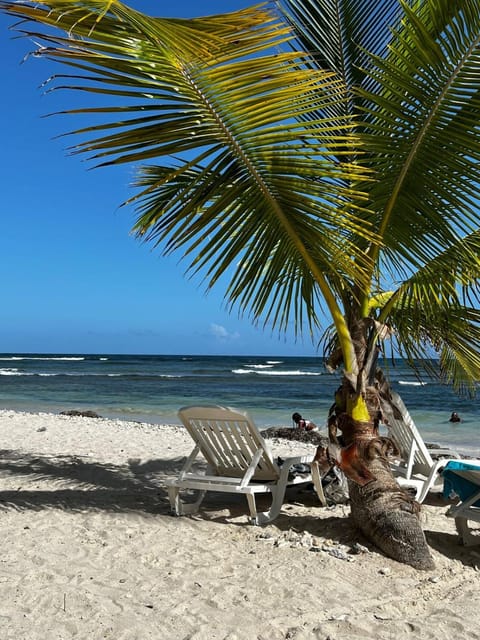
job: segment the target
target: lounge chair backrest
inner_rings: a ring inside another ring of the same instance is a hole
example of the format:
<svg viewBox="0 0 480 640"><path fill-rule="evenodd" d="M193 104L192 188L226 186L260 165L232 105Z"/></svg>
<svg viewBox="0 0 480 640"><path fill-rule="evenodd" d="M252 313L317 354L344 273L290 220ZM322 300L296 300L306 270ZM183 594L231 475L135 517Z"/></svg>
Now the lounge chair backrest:
<svg viewBox="0 0 480 640"><path fill-rule="evenodd" d="M280 475L280 469L273 460L269 447L248 415L232 408L214 405L184 407L179 410L178 415L202 454L216 475L242 478L249 468L254 472L250 479L268 481L277 479Z"/></svg>
<svg viewBox="0 0 480 640"><path fill-rule="evenodd" d="M432 467L434 462L425 443L405 405L402 399L398 393L392 391L392 402L400 412L402 417L400 418L395 417L390 411L387 415L388 422L387 426L389 435L400 451L400 454L407 467L407 477L412 473L420 473L428 476Z"/></svg>

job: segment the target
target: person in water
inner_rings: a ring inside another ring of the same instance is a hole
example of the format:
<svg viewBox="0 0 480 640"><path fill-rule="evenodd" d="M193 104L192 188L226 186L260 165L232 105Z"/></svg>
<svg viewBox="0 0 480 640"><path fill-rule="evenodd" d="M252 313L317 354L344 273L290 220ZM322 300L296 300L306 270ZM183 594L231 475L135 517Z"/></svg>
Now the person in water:
<svg viewBox="0 0 480 640"><path fill-rule="evenodd" d="M296 428L303 430L310 431L315 430L318 428L316 424L309 420L304 419L298 412L292 414L292 419Z"/></svg>
<svg viewBox="0 0 480 640"><path fill-rule="evenodd" d="M449 421L453 423L460 422L461 422L461 419L458 413L456 412L452 412Z"/></svg>

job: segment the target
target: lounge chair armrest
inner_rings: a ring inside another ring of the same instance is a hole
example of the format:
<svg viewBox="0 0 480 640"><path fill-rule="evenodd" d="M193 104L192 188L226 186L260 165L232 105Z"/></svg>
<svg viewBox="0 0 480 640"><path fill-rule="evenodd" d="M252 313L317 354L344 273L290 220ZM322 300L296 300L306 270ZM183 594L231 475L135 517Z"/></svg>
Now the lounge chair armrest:
<svg viewBox="0 0 480 640"><path fill-rule="evenodd" d="M310 464L313 460L314 457L313 452L311 455L307 455L292 457L287 458L283 460L282 466L286 465L291 466L297 464Z"/></svg>
<svg viewBox="0 0 480 640"><path fill-rule="evenodd" d="M193 449L189 456L186 458L182 468L179 475L179 479L182 480L187 472L189 472L191 468L193 463L197 457L200 451L198 443Z"/></svg>
<svg viewBox="0 0 480 640"><path fill-rule="evenodd" d="M428 451L432 457L439 456L456 459L461 459L461 455L458 453L447 448L428 448Z"/></svg>

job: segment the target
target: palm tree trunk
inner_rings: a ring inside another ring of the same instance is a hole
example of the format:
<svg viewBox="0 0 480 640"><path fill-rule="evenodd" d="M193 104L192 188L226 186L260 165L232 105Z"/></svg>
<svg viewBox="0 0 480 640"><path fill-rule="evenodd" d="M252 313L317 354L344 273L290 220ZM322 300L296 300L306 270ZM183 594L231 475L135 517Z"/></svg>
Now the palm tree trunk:
<svg viewBox="0 0 480 640"><path fill-rule="evenodd" d="M420 505L412 499L404 489L400 488L394 479L388 467L379 455L370 460L365 460L365 464L375 479L362 486L349 479L348 483L352 518L362 533L387 555L400 562L408 564L418 569L432 569L434 565L419 519Z"/></svg>
<svg viewBox="0 0 480 640"><path fill-rule="evenodd" d="M371 419L369 422L360 422L353 419L345 408L352 405L352 391L349 383L346 379L336 395L335 410L329 418L329 431L330 441L342 447L337 454L337 462L344 472L348 480L351 514L356 525L364 535L388 556L419 569L431 569L434 565L419 519L420 506L407 491L399 486L391 473L388 462L388 453L393 445L388 439L380 437L378 433L379 405L378 390L374 387L368 387L365 399ZM341 430L341 436L337 437L337 428Z"/></svg>

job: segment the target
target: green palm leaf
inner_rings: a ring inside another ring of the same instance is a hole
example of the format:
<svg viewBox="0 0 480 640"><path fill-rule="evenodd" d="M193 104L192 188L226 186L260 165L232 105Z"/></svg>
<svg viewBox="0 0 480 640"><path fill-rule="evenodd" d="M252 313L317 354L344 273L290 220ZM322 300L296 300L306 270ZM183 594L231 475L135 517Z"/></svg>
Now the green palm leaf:
<svg viewBox="0 0 480 640"><path fill-rule="evenodd" d="M375 58L376 68L367 73L377 86L376 92L359 91L371 105L367 112L367 128L362 136L370 165L378 179L367 188L377 211L379 231L395 267L404 273L422 266L456 241L458 237L469 233L480 225L476 188L478 184L480 148L478 111L480 107L480 3L476 0L456 2L452 17L452 3L447 0L423 4L416 14L403 2L405 17L392 42L389 55L385 59Z"/></svg>
<svg viewBox="0 0 480 640"><path fill-rule="evenodd" d="M390 40L389 27L396 23L402 11L397 0L329 0L277 0L276 4L285 15L288 22L292 28L300 48L310 53L315 66L335 71L342 78L350 91L356 86L360 86L367 80L363 68L371 63L368 53L383 56ZM352 92L349 107L353 106L354 96ZM345 105L338 106L345 114Z"/></svg>
<svg viewBox="0 0 480 640"><path fill-rule="evenodd" d="M442 353L443 373L463 383L478 374L478 319L477 315L479 262L478 227L480 74L479 67L480 0L411 0L399 3L391 0L283 0L226 15L187 20L150 18L114 0L54 0L16 4L0 0L0 9L25 20L22 32L42 44L35 54L70 66L72 74L51 78L52 88L79 91L91 98L91 107L67 111L87 116L89 124L71 133L78 139L70 152L85 154L97 165L131 162L139 166L135 202L138 213L136 234L186 258L190 274L203 274L207 287L224 283L227 302L282 330L291 322L316 334L325 305L331 313L346 368L355 372L354 343L348 329L372 326L367 315L393 325L402 352L411 359L433 347ZM381 311L373 303L376 291L396 290ZM373 329L367 331L368 345L373 346Z"/></svg>
<svg viewBox="0 0 480 640"><path fill-rule="evenodd" d="M389 297L379 316L380 322L386 322L395 329L394 340L397 351L419 371L422 366L431 374L439 374L438 368L429 364L433 352L440 353L440 373L445 380L453 383L458 390L473 389L472 383L480 378L480 313L477 309L479 300L478 284L480 269L480 231L478 230L464 238L459 238L447 249L405 281Z"/></svg>
<svg viewBox="0 0 480 640"><path fill-rule="evenodd" d="M48 44L36 53L71 66L79 73L56 87L100 94L115 99L112 105L70 111L103 117L101 122L72 132L86 138L71 149L75 153L86 153L100 164L146 161L155 158L178 158L165 164L142 168L137 183L143 190L135 199L140 213L135 229L143 238L166 244L167 252L183 247L184 255L193 255L190 270L204 272L208 287L227 275L227 300L284 329L289 324L292 310L297 328L306 316L313 327L318 321L319 287L324 296L328 277L364 281L362 274L370 271L367 257L350 238L374 241L376 236L362 218L358 204L362 195L347 186L365 176L364 169L337 159L351 153L354 143L349 118L342 118L342 132L335 134L339 122L326 117L314 119L314 126L301 121L305 115L322 112L347 99L343 82L334 74L305 67L303 55L279 49L290 36L284 24L269 11L256 8L223 16L191 20L149 19L117 2L86 1L74 4L52 0L44 5L0 5L29 20L65 30L68 36L30 30L25 33ZM302 297L307 314L299 310L298 295ZM105 122L105 114L112 114L116 120Z"/></svg>

